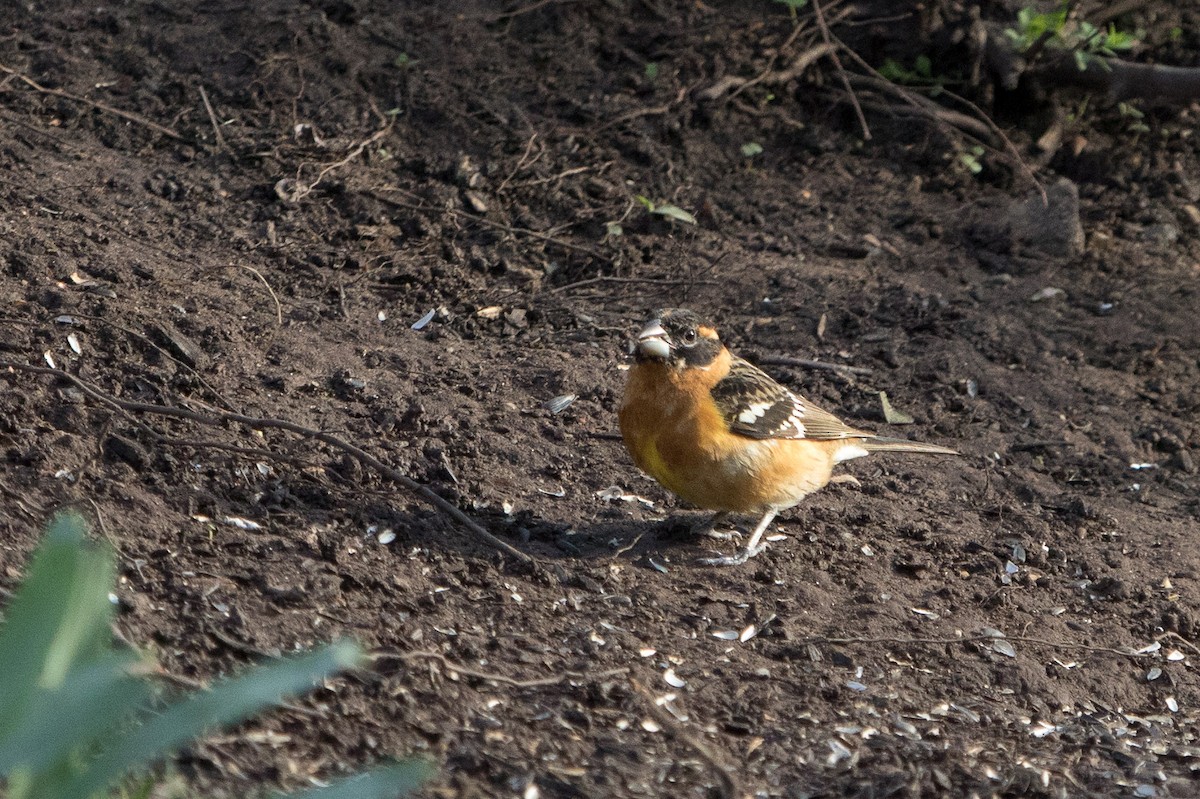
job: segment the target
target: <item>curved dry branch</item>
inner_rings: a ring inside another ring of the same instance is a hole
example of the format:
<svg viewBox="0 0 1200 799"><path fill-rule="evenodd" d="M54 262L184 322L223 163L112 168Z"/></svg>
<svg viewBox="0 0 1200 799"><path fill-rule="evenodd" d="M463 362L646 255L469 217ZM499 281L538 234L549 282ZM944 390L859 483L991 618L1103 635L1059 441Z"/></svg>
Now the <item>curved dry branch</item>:
<svg viewBox="0 0 1200 799"><path fill-rule="evenodd" d="M424 499L440 511L452 517L461 524L477 539L526 563L537 563L534 558L491 533L469 517L464 512L423 484L387 465L371 454L326 432L310 428L285 420L266 417L253 417L231 412L215 410L199 412L180 407L124 400L107 393L83 379L58 369L0 360L0 370L56 377L67 380L86 395L108 407L129 415L151 415L184 419L209 427L221 427L228 423L239 424L254 430L278 429L322 442L349 455L365 465ZM181 443L162 437L162 443ZM192 447L202 442L185 442Z"/></svg>

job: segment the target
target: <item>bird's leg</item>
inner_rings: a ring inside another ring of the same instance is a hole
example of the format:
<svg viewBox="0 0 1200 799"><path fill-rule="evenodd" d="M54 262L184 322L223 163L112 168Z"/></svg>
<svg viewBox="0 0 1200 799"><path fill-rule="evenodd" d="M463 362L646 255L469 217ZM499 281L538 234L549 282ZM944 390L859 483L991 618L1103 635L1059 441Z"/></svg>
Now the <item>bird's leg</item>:
<svg viewBox="0 0 1200 799"><path fill-rule="evenodd" d="M718 511L710 518L693 526L691 532L695 535L704 536L722 540L729 540L740 536L739 532L735 530L718 532L715 528L726 520L731 513L728 511Z"/></svg>
<svg viewBox="0 0 1200 799"><path fill-rule="evenodd" d="M746 546L735 555L701 559L700 563L713 566L731 566L740 565L759 554L766 548L766 542L760 543L763 534L775 517L778 511L774 509L768 509L764 514L755 529Z"/></svg>

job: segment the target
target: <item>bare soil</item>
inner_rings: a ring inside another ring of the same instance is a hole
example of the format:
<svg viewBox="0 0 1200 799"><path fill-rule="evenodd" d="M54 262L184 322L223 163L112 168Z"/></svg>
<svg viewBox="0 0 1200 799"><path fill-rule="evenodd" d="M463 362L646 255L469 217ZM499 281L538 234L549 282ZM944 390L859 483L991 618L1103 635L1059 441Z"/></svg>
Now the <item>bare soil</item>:
<svg viewBox="0 0 1200 799"><path fill-rule="evenodd" d="M173 764L199 796L239 796L331 778L385 758L425 752L441 765L425 797L1194 796L1200 751L1198 498L1200 148L1193 132L1200 108L1146 108L1145 133L1095 98L1038 179L1075 181L1087 243L1079 256L1055 258L1006 247L979 233L1037 190L995 157L974 177L947 134L920 121L867 108L873 137L866 142L825 61L785 84L706 102L697 94L727 74L754 78L791 46L787 9L770 2L455 3L307 2L89 3L46 0L0 11L0 361L62 369L120 401L277 418L333 433L431 488L537 563L531 565L474 538L460 523L336 448L277 429L261 431L115 408L54 375L8 370L0 396L0 583L14 588L47 518L65 502L84 506L120 555L120 632L178 677L207 681L257 659L349 635L382 652L375 671L332 681L282 710L192 746ZM655 307L683 305L714 317L734 349L754 359L807 358L860 368L854 372L767 365L778 378L857 425L885 428L878 392L916 422L888 432L960 448L963 458L874 457L848 467L861 485L836 484L777 521L782 539L746 566L718 570L695 563L713 544L687 535L697 516L636 471L614 434L629 337ZM834 25L874 64L939 47L933 19L955 4L931 3L920 13L862 7ZM1136 21L1177 65L1196 65L1200 19L1183 4L1152 3ZM1010 97L1000 120L1022 153L1040 133ZM697 226L648 212L636 195L695 213ZM1082 110L1070 97L1044 99L1046 109Z"/></svg>

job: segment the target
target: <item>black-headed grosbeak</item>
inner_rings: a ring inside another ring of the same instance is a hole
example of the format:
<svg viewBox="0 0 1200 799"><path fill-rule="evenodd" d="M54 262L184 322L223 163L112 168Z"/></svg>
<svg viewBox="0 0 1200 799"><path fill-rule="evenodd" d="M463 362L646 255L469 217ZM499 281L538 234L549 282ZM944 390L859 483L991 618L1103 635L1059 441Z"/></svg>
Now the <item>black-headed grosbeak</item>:
<svg viewBox="0 0 1200 799"><path fill-rule="evenodd" d="M769 375L727 350L715 329L690 310L661 310L640 332L619 418L623 440L637 465L674 494L696 506L718 511L702 531L711 535L715 526L730 513L762 514L745 547L736 555L703 560L709 565L738 565L760 553L767 545L759 541L776 514L830 483L834 465L879 451L957 455L957 451L936 445L882 437L854 428L773 380Z"/></svg>

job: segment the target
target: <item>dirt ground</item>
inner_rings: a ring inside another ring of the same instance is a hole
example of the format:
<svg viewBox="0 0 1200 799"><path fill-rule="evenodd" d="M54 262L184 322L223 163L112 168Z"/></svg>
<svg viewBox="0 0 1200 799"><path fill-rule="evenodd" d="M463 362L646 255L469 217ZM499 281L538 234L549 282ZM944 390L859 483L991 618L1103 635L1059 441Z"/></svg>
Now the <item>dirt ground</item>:
<svg viewBox="0 0 1200 799"><path fill-rule="evenodd" d="M1197 796L1200 749L1198 499L1200 149L1193 131L1200 108L1144 108L1143 132L1099 98L1047 97L1033 115L993 105L1014 147L1029 155L1049 113L1069 111L1064 145L1036 171L1043 186L1065 176L1077 186L1086 246L1065 258L1006 244L995 223L1037 189L994 153L973 176L956 138L924 122L869 106L866 142L832 66L823 61L780 86L743 84L736 97L703 97L724 76L751 78L796 55L815 28L797 38L785 6L768 2L457 3L309 2L90 3L40 0L0 11L0 361L68 371L124 407L48 373L7 370L0 395L0 584L13 588L48 516L63 503L81 504L121 556L119 631L179 677L205 681L257 660L350 634L382 653L374 672L330 681L306 699L186 750L174 765L198 795L229 796L311 785L386 758L424 752L440 764L426 797ZM717 543L688 536L697 515L635 470L614 432L631 334L659 306L689 306L715 318L733 348L752 359L813 358L859 371L766 365L780 380L857 425L885 429L878 392L916 422L887 432L960 448L961 459L877 456L848 466L861 485L836 484L778 519L779 541L744 567L717 569L696 564ZM872 64L940 51L957 4L925 3L918 14L826 3L835 28ZM329 432L423 483L536 564L474 538L459 521L336 448L287 431L146 413L129 402L280 419ZM1134 20L1168 63L1197 64L1200 14L1153 2ZM696 226L648 212L637 195L694 213ZM984 18L1009 19L1017 5L983 4Z"/></svg>

